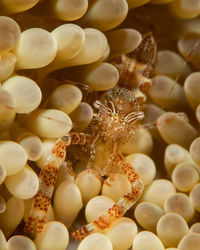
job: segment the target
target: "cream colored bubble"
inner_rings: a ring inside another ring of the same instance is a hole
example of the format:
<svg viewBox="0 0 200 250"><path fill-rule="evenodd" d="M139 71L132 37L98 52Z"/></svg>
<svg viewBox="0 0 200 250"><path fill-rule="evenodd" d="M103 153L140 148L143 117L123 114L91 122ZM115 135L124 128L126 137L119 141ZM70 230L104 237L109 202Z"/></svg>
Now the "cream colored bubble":
<svg viewBox="0 0 200 250"><path fill-rule="evenodd" d="M189 228L186 222L181 216L176 213L167 213L160 218L157 224L157 234L163 243L165 247L177 247L177 246L179 242L185 235L189 233Z"/></svg>
<svg viewBox="0 0 200 250"><path fill-rule="evenodd" d="M38 250L56 250L54 249L64 250L67 248L69 241L69 236L68 231L65 225L62 223L58 221L51 221L53 222L46 223L43 230L39 235L38 233L34 241L36 246Z"/></svg>
<svg viewBox="0 0 200 250"><path fill-rule="evenodd" d="M56 140L54 139L43 139L42 142L42 154L40 158L36 161L36 163L39 168L43 168L45 166L48 156L49 155L50 155L52 149L56 142Z"/></svg>
<svg viewBox="0 0 200 250"><path fill-rule="evenodd" d="M57 45L57 52L56 57L54 61L58 63L59 59L61 61L65 61L70 59L74 57L75 55L79 53L83 46L85 41L85 33L83 29L79 26L75 24L69 23L61 25L60 25L51 32L52 36L56 39Z"/></svg>
<svg viewBox="0 0 200 250"><path fill-rule="evenodd" d="M84 16L82 20L83 24L88 27L92 27L105 31L112 29L120 24L126 18L128 11L128 5L126 1L124 0L96 0L90 7L87 12Z"/></svg>
<svg viewBox="0 0 200 250"><path fill-rule="evenodd" d="M134 237L133 243L132 250L141 250L145 249L152 250L164 250L164 247L162 243L158 237L153 233L148 231L143 231L139 233Z"/></svg>
<svg viewBox="0 0 200 250"><path fill-rule="evenodd" d="M178 53L168 50L160 50L162 51L158 51L156 64L155 69L156 76L157 75L164 75L169 77L175 80L177 77L178 76L180 75L179 79L177 80L183 80L191 71L187 63L186 66L184 60ZM184 66L184 71L183 69ZM181 75L180 74L181 71Z"/></svg>
<svg viewBox="0 0 200 250"><path fill-rule="evenodd" d="M17 60L16 56L12 53L7 51L3 51L1 52L0 69L0 81L4 81L6 79L11 76L14 71L15 67L16 60Z"/></svg>
<svg viewBox="0 0 200 250"><path fill-rule="evenodd" d="M1 133L7 130L12 124L15 118L16 113L14 105L14 99L12 95L7 91L3 89L0 86L0 133Z"/></svg>
<svg viewBox="0 0 200 250"><path fill-rule="evenodd" d="M5 212L0 214L0 227L4 233L6 237L9 237L15 230L20 223L23 218L24 210L24 204L23 200L19 199L14 196L13 196L7 201L6 205L6 209Z"/></svg>
<svg viewBox="0 0 200 250"><path fill-rule="evenodd" d="M103 55L101 57L97 62L98 64L98 62L102 62L107 60L110 53L110 47L108 43L107 44L107 45Z"/></svg>
<svg viewBox="0 0 200 250"><path fill-rule="evenodd" d="M6 16L0 16L0 51L9 50L13 48L19 40L21 31L19 26L14 19L11 18Z"/></svg>
<svg viewBox="0 0 200 250"><path fill-rule="evenodd" d="M179 163L175 168L172 173L172 181L176 187L179 191L187 192L190 191L199 180L199 174L195 168L194 164L190 163Z"/></svg>
<svg viewBox="0 0 200 250"><path fill-rule="evenodd" d="M101 187L102 186L100 178L94 171L87 169L85 170L80 172L77 176L75 180L75 183L78 187L80 191L82 196L83 204L85 204L92 198L96 196L100 193Z"/></svg>
<svg viewBox="0 0 200 250"><path fill-rule="evenodd" d="M14 195L16 197L20 199L29 199L31 198L37 193L39 185L39 180L37 175L28 165L19 172L13 175L7 177L5 181L5 184L10 193Z"/></svg>
<svg viewBox="0 0 200 250"><path fill-rule="evenodd" d="M131 193L132 187L130 182L125 174L121 174L115 173L117 174L113 174L110 178L108 177L105 181L102 187L102 192L101 192L103 196L106 196L110 198L116 202L126 194Z"/></svg>
<svg viewBox="0 0 200 250"><path fill-rule="evenodd" d="M8 250L36 250L36 247L32 240L24 236L18 235L16 235L9 238L7 245Z"/></svg>
<svg viewBox="0 0 200 250"><path fill-rule="evenodd" d="M1 248L0 249L3 250L7 250L7 242L5 237L1 229L0 231L0 246Z"/></svg>
<svg viewBox="0 0 200 250"><path fill-rule="evenodd" d="M155 125L157 120L165 111L163 109L156 105L151 103L146 103L148 104L144 104L144 112L145 116L143 120L142 119L142 124L147 127L149 132L150 132L153 137L154 138L160 141L161 139L161 137Z"/></svg>
<svg viewBox="0 0 200 250"><path fill-rule="evenodd" d="M183 147L188 148L191 143L198 135L198 134L195 128L189 123L185 114L183 113L166 112L159 117L156 124L159 132L163 139L169 144L178 144Z"/></svg>
<svg viewBox="0 0 200 250"><path fill-rule="evenodd" d="M50 72L66 67L68 64L68 60L69 60L76 56L83 49L85 42L85 34L86 34L83 29L79 26L75 24L68 23L59 26L52 31L51 34L55 39L57 44L57 51L55 59L49 64L45 67L39 70L42 75L44 75Z"/></svg>
<svg viewBox="0 0 200 250"><path fill-rule="evenodd" d="M102 215L107 213L107 210L113 206L114 205L114 201L108 197L104 196L97 196L93 198L87 203L85 210L85 216L88 223L92 222L97 219Z"/></svg>
<svg viewBox="0 0 200 250"><path fill-rule="evenodd" d="M137 30L133 29L119 29L117 30L108 32L106 35L110 49L109 59L112 59L117 57L123 54L126 54L133 51L134 50L138 47L142 40L142 36Z"/></svg>
<svg viewBox="0 0 200 250"><path fill-rule="evenodd" d="M176 16L180 18L186 19L190 19L194 18L198 16L200 12L200 1L198 0L175 0L169 5L171 9ZM156 0L151 0L154 1L158 1Z"/></svg>
<svg viewBox="0 0 200 250"><path fill-rule="evenodd" d="M93 116L93 111L92 107L88 104L84 102L81 102L77 108L72 112L70 113L70 117L73 123L73 128L77 131L82 131L86 129L92 120Z"/></svg>
<svg viewBox="0 0 200 250"><path fill-rule="evenodd" d="M90 64L88 67L84 68L82 79L84 83L86 83L91 88L94 90L99 91L107 90L114 87L117 83L119 79L119 75L118 71L113 65L109 63L104 62L102 63L98 63L90 66Z"/></svg>
<svg viewBox="0 0 200 250"><path fill-rule="evenodd" d="M22 12L27 10L35 6L39 1L40 0L12 0L8 2L7 0L2 0L1 3L1 7L2 7L4 12L8 14Z"/></svg>
<svg viewBox="0 0 200 250"><path fill-rule="evenodd" d="M154 232L156 232L156 227L157 223L160 218L164 213L163 209L159 206L154 203L150 202L140 202L136 207L134 211L134 215L137 221L144 229Z"/></svg>
<svg viewBox="0 0 200 250"><path fill-rule="evenodd" d="M20 39L17 45L13 50L13 52L16 56L17 57L17 61L16 65L17 69L30 69L39 68L43 67L47 65L55 58L57 51L57 44L55 38L49 32L44 29L38 28L31 28L22 32Z"/></svg>
<svg viewBox="0 0 200 250"><path fill-rule="evenodd" d="M199 250L200 248L200 235L196 233L190 233L188 234L183 237L178 245L178 249L181 250L189 250L187 249L194 250Z"/></svg>
<svg viewBox="0 0 200 250"><path fill-rule="evenodd" d="M153 147L153 140L151 135L149 131L143 127L141 126L140 126L136 128L134 136L129 138L128 142L121 146L120 147L121 152L127 155L135 153L141 153L149 155L152 151Z"/></svg>
<svg viewBox="0 0 200 250"><path fill-rule="evenodd" d="M79 88L73 85L67 84L66 85L62 85L55 89L49 97L48 100L47 104L49 108L53 108L58 109L68 114L75 110L78 106L80 103L82 98L82 94Z"/></svg>
<svg viewBox="0 0 200 250"><path fill-rule="evenodd" d="M200 235L200 223L198 222L196 223L194 223L190 228L190 232L195 233L199 233Z"/></svg>
<svg viewBox="0 0 200 250"><path fill-rule="evenodd" d="M23 117L25 121L24 122L28 128L29 129L36 134L41 137L46 138L58 138L66 134L70 131L72 127L72 123L71 120L67 114L62 111L55 109L37 109L25 117Z"/></svg>
<svg viewBox="0 0 200 250"><path fill-rule="evenodd" d="M71 165L70 169L69 166L69 162L63 162L59 168L56 184L56 189L62 182L66 181L73 182L75 181L75 175L76 175L73 170L74 170Z"/></svg>
<svg viewBox="0 0 200 250"><path fill-rule="evenodd" d="M125 157L125 161L133 166L134 169L136 173L138 173L144 185L146 185L150 183L154 178L156 174L156 167L154 161L148 156L144 154L140 153L134 153L136 154L132 154Z"/></svg>
<svg viewBox="0 0 200 250"><path fill-rule="evenodd" d="M31 133L26 136L25 136L18 141L19 144L23 147L27 154L28 158L28 160L35 161L39 159L41 157L42 153L42 143L39 137Z"/></svg>
<svg viewBox="0 0 200 250"><path fill-rule="evenodd" d="M200 158L199 154L200 146L200 137L197 138L191 143L190 148L190 153L191 157L194 161L196 163L199 165L200 165Z"/></svg>
<svg viewBox="0 0 200 250"><path fill-rule="evenodd" d="M194 66L198 69L200 69L199 65L200 53L200 46L198 46L198 44L200 37L200 33L198 32L189 32L191 31L184 33L179 39L177 44L179 52ZM189 56L188 56L192 50L194 50L192 54ZM199 2L199 0L196 1ZM190 4L189 1L188 3Z"/></svg>
<svg viewBox="0 0 200 250"><path fill-rule="evenodd" d="M108 236L112 243L113 247L114 250L125 250L129 249L132 245L133 240L138 231L137 225L136 224L132 219L125 217L121 217L112 223L112 225L106 232L106 236Z"/></svg>
<svg viewBox="0 0 200 250"><path fill-rule="evenodd" d="M113 247L110 239L106 236L102 234L98 233L93 233L84 239L79 245L77 249L78 250L109 250L113 250Z"/></svg>
<svg viewBox="0 0 200 250"><path fill-rule="evenodd" d="M3 83L2 88L7 91L13 96L14 102L14 106L17 113L27 113L31 112L36 109L39 105L41 101L42 97L42 94L40 89L38 85L32 79L22 76L15 76L11 77Z"/></svg>
<svg viewBox="0 0 200 250"><path fill-rule="evenodd" d="M80 191L77 185L74 183L67 181L65 181L60 184L56 190L54 198L54 204L53 209L54 207L55 218L63 223L69 228L76 218L79 212L83 205Z"/></svg>
<svg viewBox="0 0 200 250"><path fill-rule="evenodd" d="M195 73L191 73L186 79L184 83L184 89L186 96L188 100L188 101L193 109L196 109L200 102L200 87L198 83L199 83L200 79L200 72L193 72Z"/></svg>
<svg viewBox="0 0 200 250"><path fill-rule="evenodd" d="M187 222L191 220L194 217L195 213L194 207L191 201L188 196L188 195L181 193L175 193L177 194L172 194L165 202L164 207L164 211L167 213L173 212L178 214L182 216L186 221Z"/></svg>
<svg viewBox="0 0 200 250"><path fill-rule="evenodd" d="M20 171L24 168L27 161L27 155L23 148L17 143L10 141L0 141L0 161L4 168L5 168L7 175L7 176L15 174Z"/></svg>
<svg viewBox="0 0 200 250"><path fill-rule="evenodd" d="M176 191L175 187L172 182L166 179L157 179L155 180L147 186L146 187L142 195L141 200L141 201L145 201L152 202L156 204L161 207L165 206L164 205L165 200L171 195L176 193Z"/></svg>
<svg viewBox="0 0 200 250"><path fill-rule="evenodd" d="M192 161L189 153L187 150L177 144L171 144L167 146L165 150L164 159L165 168L169 176L171 176L172 172L174 169L179 163L190 162Z"/></svg>
<svg viewBox="0 0 200 250"><path fill-rule="evenodd" d="M85 30L84 28L85 37L85 41L82 48L78 54L72 58L67 61L66 62L64 67L74 66L78 65L82 65L91 63L95 62L101 58L104 54L107 48L107 40L104 34L98 30L96 29L90 28L86 28Z"/></svg>
<svg viewBox="0 0 200 250"><path fill-rule="evenodd" d="M197 183L193 188L190 193L190 198L195 208L199 211L200 211L200 198L199 200L200 192L200 183Z"/></svg>
<svg viewBox="0 0 200 250"><path fill-rule="evenodd" d="M80 18L86 13L88 6L88 0L80 0L82 1L76 0L54 0L52 3L52 10L58 19L60 19L66 21L72 21L76 20Z"/></svg>
<svg viewBox="0 0 200 250"><path fill-rule="evenodd" d="M153 101L160 106L170 110L184 110L187 106L187 101L184 92L183 88L180 84L176 83L172 79L167 76L159 75L160 76L155 76L152 80L152 85L150 89L149 93Z"/></svg>
<svg viewBox="0 0 200 250"><path fill-rule="evenodd" d="M0 186L4 181L5 179L7 174L5 169L1 164L0 167Z"/></svg>

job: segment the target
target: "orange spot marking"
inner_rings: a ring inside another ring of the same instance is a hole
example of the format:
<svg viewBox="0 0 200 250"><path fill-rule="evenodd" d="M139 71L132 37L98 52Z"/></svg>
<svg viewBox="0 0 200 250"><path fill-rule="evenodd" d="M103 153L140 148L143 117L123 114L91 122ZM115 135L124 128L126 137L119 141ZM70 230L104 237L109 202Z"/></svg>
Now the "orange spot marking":
<svg viewBox="0 0 200 250"><path fill-rule="evenodd" d="M66 142L57 142L53 148L52 151L53 154L55 154L57 158L61 158L62 159L64 157L67 144Z"/></svg>
<svg viewBox="0 0 200 250"><path fill-rule="evenodd" d="M110 218L105 215L100 216L97 220L96 220L92 223L100 230L105 230L105 229L110 227L111 223Z"/></svg>
<svg viewBox="0 0 200 250"><path fill-rule="evenodd" d="M116 219L122 217L124 213L124 210L123 209L119 209L117 205L115 204L114 203L113 207L111 207L108 211L109 217L112 219Z"/></svg>

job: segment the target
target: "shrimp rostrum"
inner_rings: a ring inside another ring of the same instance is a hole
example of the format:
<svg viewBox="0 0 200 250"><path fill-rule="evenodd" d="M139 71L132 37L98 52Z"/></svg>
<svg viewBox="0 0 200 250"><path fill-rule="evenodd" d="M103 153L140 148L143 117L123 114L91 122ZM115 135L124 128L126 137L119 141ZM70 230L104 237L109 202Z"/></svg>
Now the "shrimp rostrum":
<svg viewBox="0 0 200 250"><path fill-rule="evenodd" d="M124 161L123 156L119 150L119 146L127 141L130 136L134 136L136 125L137 122L143 118L143 113L140 109L137 99L131 90L123 88L116 87L105 92L100 99L95 101L94 104L95 112L93 120L88 129L89 133L80 133L72 132L59 138L55 144L39 176L39 189L34 198L30 214L25 226L24 231L33 234L41 232L46 220L46 216L56 182L58 171L60 166L65 159L65 155L66 147L70 145L84 145L90 155L88 163L88 168L93 168L102 176L108 176L114 172L121 171L126 175L132 187L131 192L126 194L103 215L96 220L73 233L74 238L78 240L82 239L92 232L109 228L113 221L122 216L139 198L143 190L143 184L140 178L132 166ZM96 150L98 144L103 144L105 148L103 157L101 157L102 163L96 167L96 157L98 153Z"/></svg>

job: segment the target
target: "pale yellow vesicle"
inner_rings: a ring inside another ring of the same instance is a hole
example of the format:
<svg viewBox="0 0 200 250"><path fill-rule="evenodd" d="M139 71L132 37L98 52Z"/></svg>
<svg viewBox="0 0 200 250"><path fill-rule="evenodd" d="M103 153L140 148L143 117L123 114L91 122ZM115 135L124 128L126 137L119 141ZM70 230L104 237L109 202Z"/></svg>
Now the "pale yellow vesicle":
<svg viewBox="0 0 200 250"><path fill-rule="evenodd" d="M66 21L72 21L76 20L80 18L86 13L88 6L88 0L52 0L51 6L51 10L52 12L56 17L57 18Z"/></svg>
<svg viewBox="0 0 200 250"><path fill-rule="evenodd" d="M141 231L143 232L139 232L135 237L133 241L132 250L141 250L145 249L152 250L164 250L164 247L162 243L158 237L153 233L148 231Z"/></svg>
<svg viewBox="0 0 200 250"><path fill-rule="evenodd" d="M60 250L64 250L67 248L69 241L69 235L68 230L64 224L58 221L52 221L47 223L46 223L42 232L36 236L34 242L37 248L37 250L42 250L46 249L51 250L59 249Z"/></svg>
<svg viewBox="0 0 200 250"><path fill-rule="evenodd" d="M157 224L157 234L163 243L164 246L167 247L177 247L178 244L182 238L183 237L187 234L189 233L189 228L186 222L183 218L183 217L179 215L176 213L167 213L160 218Z"/></svg>
<svg viewBox="0 0 200 250"><path fill-rule="evenodd" d="M156 179L147 186L144 191L141 198L141 201L145 201L152 202L156 204L161 207L163 207L165 202L169 196L176 193L176 190L174 184L170 181L166 179Z"/></svg>
<svg viewBox="0 0 200 250"><path fill-rule="evenodd" d="M11 18L6 16L0 16L0 51L7 51L13 48L17 43L20 38L21 31L19 26L14 19ZM5 1L5 2L9 3L6 1Z"/></svg>
<svg viewBox="0 0 200 250"><path fill-rule="evenodd" d="M191 201L188 196L188 195L181 193L175 193L177 194L172 194L165 202L164 207L164 211L167 213L173 212L178 214L182 216L186 221L187 222L191 220L194 217L195 213L194 207Z"/></svg>
<svg viewBox="0 0 200 250"><path fill-rule="evenodd" d="M0 69L0 81L4 81L5 80L13 74L15 67L16 62L17 60L16 56L12 53L8 51L3 51L1 52Z"/></svg>
<svg viewBox="0 0 200 250"><path fill-rule="evenodd" d="M9 239L7 244L8 250L36 250L36 247L32 240L25 236L19 235L15 235L10 238Z"/></svg>
<svg viewBox="0 0 200 250"><path fill-rule="evenodd" d="M20 223L23 218L24 210L24 204L23 200L19 199L14 196L13 196L7 201L6 206L6 210L5 212L0 214L0 227L4 233L6 237L8 237L12 235L12 234Z"/></svg>
<svg viewBox="0 0 200 250"><path fill-rule="evenodd" d="M67 114L62 111L55 109L37 109L29 114L23 117L22 116L23 122L27 127L29 129L33 132L37 134L39 136L43 138L58 138L66 134L70 131L72 127L72 123L71 120Z"/></svg>
<svg viewBox="0 0 200 250"><path fill-rule="evenodd" d="M1 0L0 5L0 6L2 9L3 13L10 14L12 14L25 11L35 6L39 1L40 0L11 0L9 1L5 0Z"/></svg>
<svg viewBox="0 0 200 250"><path fill-rule="evenodd" d="M138 229L136 223L131 219L127 217L121 217L112 223L112 226L105 232L106 236L108 236L112 243L113 247L114 250L125 250L129 249L132 245L133 240L138 231Z"/></svg>
<svg viewBox="0 0 200 250"><path fill-rule="evenodd" d="M107 40L108 38L108 43L110 47L110 50L109 59L112 59L117 57L123 54L126 54L133 51L134 50L139 46L142 40L142 35L137 30L133 29L116 29L118 30L107 32L106 34Z"/></svg>
<svg viewBox="0 0 200 250"><path fill-rule="evenodd" d="M144 229L154 232L156 232L156 229L157 223L160 218L164 213L163 209L159 206L152 202L149 202L145 201L147 202L142 202L137 205L134 211L134 215L137 221Z"/></svg>
<svg viewBox="0 0 200 250"><path fill-rule="evenodd" d="M186 192L190 191L199 180L199 174L197 170L195 169L195 165L191 163L179 163L174 169L172 173L172 181L176 187L179 191Z"/></svg>
<svg viewBox="0 0 200 250"><path fill-rule="evenodd" d="M88 11L87 12L83 17L81 20L81 24L83 24L88 27L93 27L99 29L103 31L106 31L114 28L124 21L127 15L128 11L128 5L126 1L124 0L94 0L89 7Z"/></svg>
<svg viewBox="0 0 200 250"><path fill-rule="evenodd" d="M84 131L88 126L92 120L93 116L93 110L91 106L87 103L85 102L81 102L77 108L72 112L71 111L70 115L69 115L72 121L73 125L73 129L76 131Z"/></svg>
<svg viewBox="0 0 200 250"><path fill-rule="evenodd" d="M98 195L100 192L102 184L99 176L95 175L95 172L92 171L88 169L85 170L80 172L77 176L75 180L75 183L78 187L80 191L82 196L83 204L86 205L89 200L94 197Z"/></svg>
<svg viewBox="0 0 200 250"><path fill-rule="evenodd" d="M85 210L85 216L88 223L90 223L97 219L101 216L101 215L106 214L107 210L113 206L114 205L114 201L110 198L106 196L96 196L90 200L87 204Z"/></svg>
<svg viewBox="0 0 200 250"><path fill-rule="evenodd" d="M144 154L140 153L136 153L134 154L128 155L125 159L126 162L132 165L132 166L137 174L138 173L144 185L146 185L150 183L154 178L156 174L156 167L154 161L148 156Z"/></svg>
<svg viewBox="0 0 200 250"><path fill-rule="evenodd" d="M29 78L23 76L19 76L17 75L11 77L5 81L2 85L2 89L3 89L9 92L12 96L14 100L14 107L17 113L27 113L31 112L36 109L39 105L41 101L42 97L42 94L40 89L36 82Z"/></svg>
<svg viewBox="0 0 200 250"><path fill-rule="evenodd" d="M5 181L5 184L10 193L16 197L20 199L29 199L33 197L34 197L38 190L39 186L39 180L37 175L27 164L27 166L17 173L7 177Z"/></svg>
<svg viewBox="0 0 200 250"><path fill-rule="evenodd" d="M178 76L178 81L182 81L181 82L191 73L191 70L189 66L179 54L174 52L170 50L159 50L157 54L157 58L155 68L155 74L158 75L164 75L169 77L175 80Z"/></svg>
<svg viewBox="0 0 200 250"><path fill-rule="evenodd" d="M108 177L105 181L102 187L102 191L101 194L110 198L116 202L122 197L127 194L130 193L131 193L131 185L126 175L124 174L116 174L118 173L111 175L111 178Z"/></svg>
<svg viewBox="0 0 200 250"><path fill-rule="evenodd" d="M77 249L78 250L103 250L101 249L108 250L113 250L113 247L110 239L105 235L98 233L93 233L84 239L79 245Z"/></svg>
<svg viewBox="0 0 200 250"><path fill-rule="evenodd" d="M25 167L27 160L27 155L24 149L19 144L12 141L0 141L0 161L2 165L5 169L7 176L15 174L19 172Z"/></svg>
<svg viewBox="0 0 200 250"><path fill-rule="evenodd" d="M75 86L70 84L65 84L67 85L62 85L55 89L52 93L48 98L47 102L47 106L50 108L52 108L60 110L68 114L75 110L77 108L80 103L82 98L82 94L79 88Z"/></svg>
<svg viewBox="0 0 200 250"><path fill-rule="evenodd" d="M72 224L76 218L79 212L83 205L80 191L77 185L74 183L67 181L65 181L60 184L56 190L54 198L54 203L53 207L55 215L55 218L63 223L69 228Z"/></svg>
<svg viewBox="0 0 200 250"><path fill-rule="evenodd" d="M56 55L57 51L57 43L54 37L47 30L39 28L31 28L22 32L19 41L15 47L12 51L16 56L17 58L16 68L19 70L20 69L31 69L40 68L45 66L52 62Z"/></svg>

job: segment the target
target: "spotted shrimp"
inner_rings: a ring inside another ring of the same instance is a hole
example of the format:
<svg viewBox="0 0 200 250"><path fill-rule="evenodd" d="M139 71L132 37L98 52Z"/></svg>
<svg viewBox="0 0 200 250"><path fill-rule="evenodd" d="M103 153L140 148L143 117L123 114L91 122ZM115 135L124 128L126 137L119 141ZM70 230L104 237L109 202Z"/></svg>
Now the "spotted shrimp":
<svg viewBox="0 0 200 250"><path fill-rule="evenodd" d="M59 168L65 159L66 155L66 148L71 145L82 145L90 155L87 167L95 169L95 162L97 154L96 149L97 145L103 144L105 148L105 152L101 166L98 170L98 174L102 176L108 176L115 172L119 171L125 174L132 187L131 192L126 194L122 197L103 215L96 220L73 233L73 237L78 240L81 240L91 233L100 230L104 230L110 227L113 221L123 216L128 209L138 200L142 193L144 186L139 176L131 165L125 162L122 154L119 149L121 145L127 142L129 138L133 136L137 127L137 123L144 118L144 112L140 110L145 96L137 94L138 89L143 90L150 86L151 82L149 77L151 69L150 58L154 60L154 54L150 53L152 47L155 53L155 47L152 42L150 36L144 39L140 49L140 54L142 59L144 49L148 55L148 63L139 63L130 55L124 55L126 60L118 61L114 63L117 67L119 71L121 84L103 93L100 98L94 101L94 117L88 129L85 133L70 132L57 140L47 160L45 165L42 169L39 176L39 189L34 198L30 214L25 226L24 231L33 235L41 232L45 223L48 209L53 193ZM133 83L137 85L132 86Z"/></svg>

